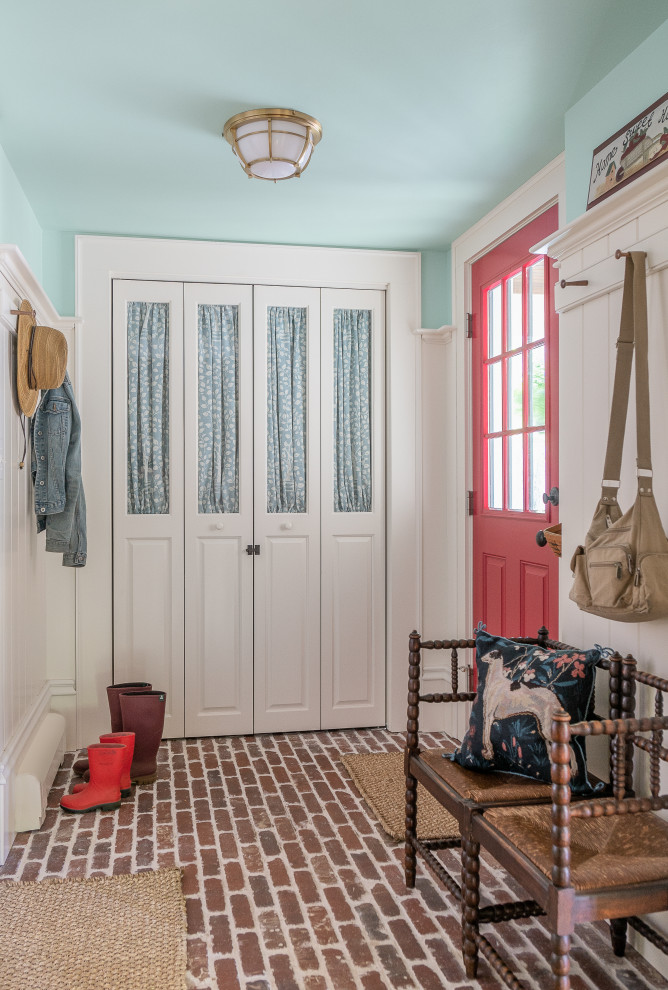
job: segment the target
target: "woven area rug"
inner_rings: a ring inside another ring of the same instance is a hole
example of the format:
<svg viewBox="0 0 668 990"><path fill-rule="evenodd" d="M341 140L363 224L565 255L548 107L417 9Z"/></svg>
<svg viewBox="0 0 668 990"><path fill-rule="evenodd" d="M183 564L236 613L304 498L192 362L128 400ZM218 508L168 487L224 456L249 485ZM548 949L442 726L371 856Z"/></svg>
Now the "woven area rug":
<svg viewBox="0 0 668 990"><path fill-rule="evenodd" d="M186 983L186 916L179 869L169 869L152 872L85 879L49 879L37 882L0 881L0 987L4 990L184 990Z"/></svg>
<svg viewBox="0 0 668 990"><path fill-rule="evenodd" d="M343 754L338 758L347 770L361 795L385 831L395 840L403 840L405 835L405 792L404 755L402 751L355 754ZM458 822L418 783L418 808L417 837L424 840L451 838L459 835Z"/></svg>

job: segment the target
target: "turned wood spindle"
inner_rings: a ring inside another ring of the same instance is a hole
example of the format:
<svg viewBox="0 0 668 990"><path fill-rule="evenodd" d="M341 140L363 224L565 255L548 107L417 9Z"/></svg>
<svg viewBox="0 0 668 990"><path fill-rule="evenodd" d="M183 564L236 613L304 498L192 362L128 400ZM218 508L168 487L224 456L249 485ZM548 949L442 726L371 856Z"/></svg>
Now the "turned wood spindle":
<svg viewBox="0 0 668 990"><path fill-rule="evenodd" d="M570 716L561 708L554 715L552 721L551 765L552 795L552 854L553 858L552 879L556 887L570 887L570 779L571 775L570 762L571 755L570 738Z"/></svg>
<svg viewBox="0 0 668 990"><path fill-rule="evenodd" d="M405 847L404 866L406 887L413 888L415 884L416 868L416 853L414 843L416 837L417 815L417 781L410 773L410 757L419 754L418 736L419 722L420 660L420 636L415 630L409 636L409 669L405 763L406 788L405 793Z"/></svg>
<svg viewBox="0 0 668 990"><path fill-rule="evenodd" d="M462 854L461 858L462 868L462 949L467 979L475 979L477 971L478 959L478 944L477 939L480 896L480 876L479 844L462 836Z"/></svg>
<svg viewBox="0 0 668 990"><path fill-rule="evenodd" d="M453 695L458 693L458 652L456 647L453 647L451 654L451 687Z"/></svg>
<svg viewBox="0 0 668 990"><path fill-rule="evenodd" d="M555 978L553 984L554 990L570 990L570 947L571 939L570 935L558 935L553 933L551 936L551 967Z"/></svg>
<svg viewBox="0 0 668 990"><path fill-rule="evenodd" d="M660 762L663 739L663 730L657 729L652 734L652 746L650 754L650 792L653 797L657 797L660 792ZM663 696L661 691L657 690L655 697L655 716L659 718L663 717Z"/></svg>
<svg viewBox="0 0 668 990"><path fill-rule="evenodd" d="M635 658L629 654L624 659L622 665L622 682L621 717L625 719L631 719L635 718L636 698L636 683L635 676L637 665ZM627 796L634 794L634 785L633 776L634 748L631 744L625 747L625 788Z"/></svg>

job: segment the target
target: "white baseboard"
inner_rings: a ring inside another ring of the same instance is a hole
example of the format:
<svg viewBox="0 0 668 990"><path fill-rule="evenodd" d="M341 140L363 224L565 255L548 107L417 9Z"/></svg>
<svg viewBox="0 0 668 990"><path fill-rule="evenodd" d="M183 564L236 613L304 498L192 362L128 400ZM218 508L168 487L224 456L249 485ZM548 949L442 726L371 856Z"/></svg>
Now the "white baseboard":
<svg viewBox="0 0 668 990"><path fill-rule="evenodd" d="M39 828L44 816L47 795L61 761L65 746L65 718L50 711L52 697L64 694L74 694L74 682L47 681L34 703L0 755L0 866L5 862L18 830Z"/></svg>

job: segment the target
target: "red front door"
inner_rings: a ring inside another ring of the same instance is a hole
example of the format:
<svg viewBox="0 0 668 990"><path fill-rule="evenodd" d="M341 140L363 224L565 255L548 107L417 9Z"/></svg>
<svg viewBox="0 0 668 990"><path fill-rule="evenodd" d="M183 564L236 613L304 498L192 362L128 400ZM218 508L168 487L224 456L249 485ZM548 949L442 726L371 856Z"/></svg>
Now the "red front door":
<svg viewBox="0 0 668 990"><path fill-rule="evenodd" d="M559 227L556 205L472 265L473 315L472 395L473 401L473 615L475 624L482 620L490 632L508 635L532 636L544 624L553 636L558 637L558 559L548 546L538 546L536 533L558 522L558 509L542 497L558 487L558 330L553 297L555 274L548 257L532 255L528 249Z"/></svg>

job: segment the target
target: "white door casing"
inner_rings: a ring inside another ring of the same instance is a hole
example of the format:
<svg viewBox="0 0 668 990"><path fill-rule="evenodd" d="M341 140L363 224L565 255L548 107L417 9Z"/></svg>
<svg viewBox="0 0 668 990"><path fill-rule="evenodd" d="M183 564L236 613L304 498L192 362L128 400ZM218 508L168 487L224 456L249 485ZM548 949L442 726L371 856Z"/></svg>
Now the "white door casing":
<svg viewBox="0 0 668 990"><path fill-rule="evenodd" d="M420 325L420 254L413 252L369 251L234 243L77 235L76 240L76 310L81 323L79 354L81 374L77 397L82 417L82 468L87 497L89 556L85 573L76 575L76 641L77 745L84 745L109 726L104 686L112 681L112 386L111 341L112 281L117 278L192 282L266 284L293 284L295 271L303 285L331 287L344 286L386 290L387 486L386 508L388 605L386 612L387 725L396 732L405 727L407 631L420 626L420 451L416 399L419 344L412 331Z"/></svg>

